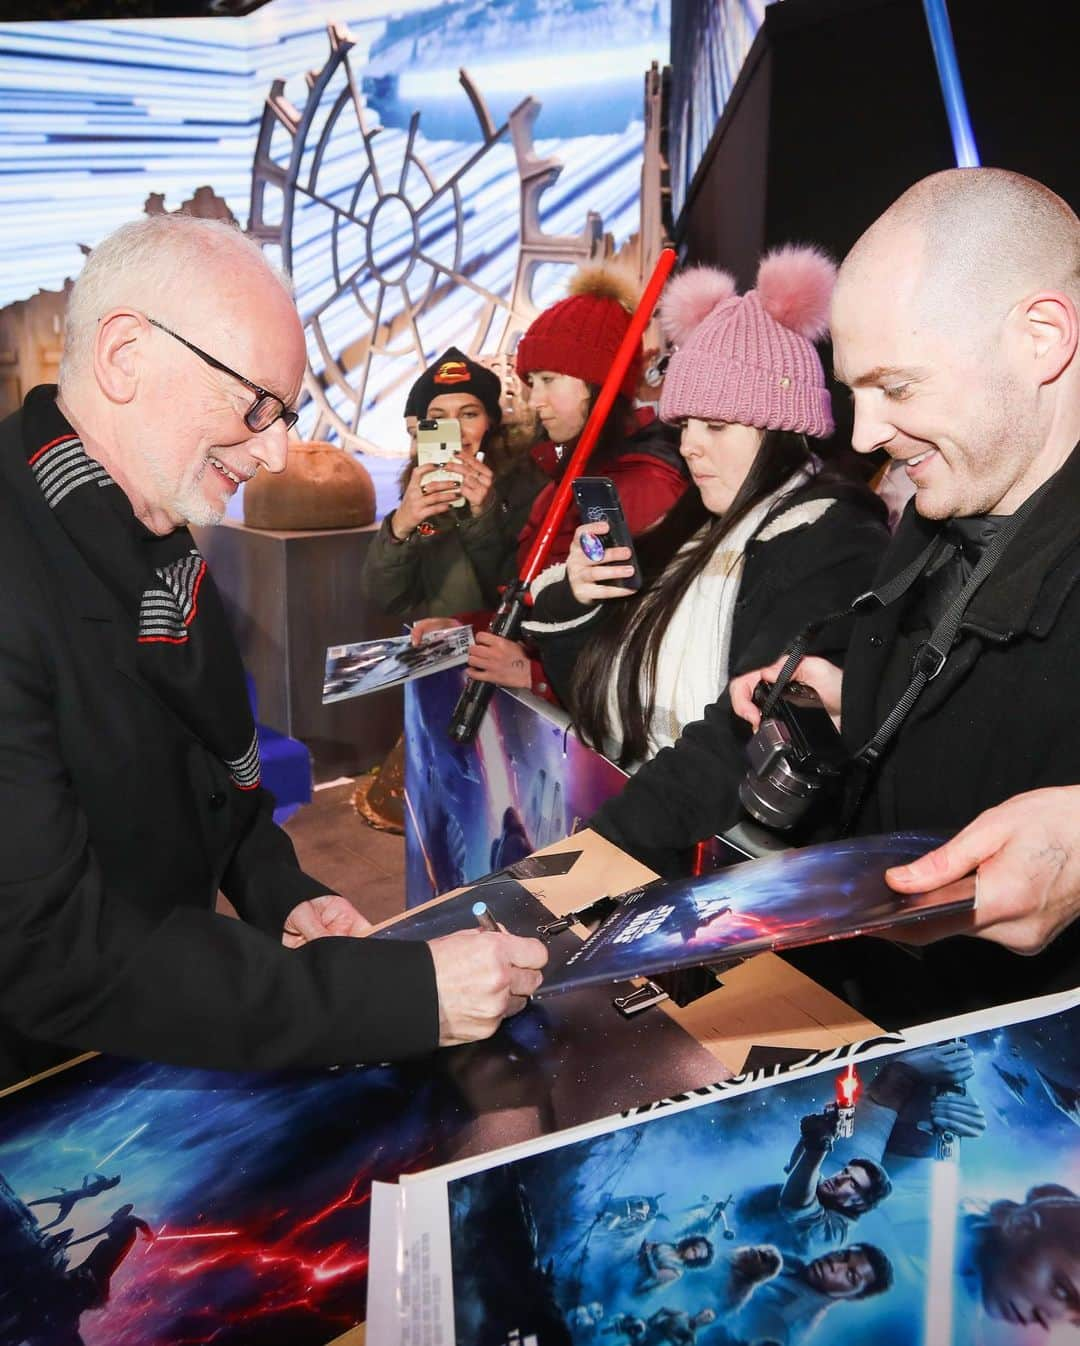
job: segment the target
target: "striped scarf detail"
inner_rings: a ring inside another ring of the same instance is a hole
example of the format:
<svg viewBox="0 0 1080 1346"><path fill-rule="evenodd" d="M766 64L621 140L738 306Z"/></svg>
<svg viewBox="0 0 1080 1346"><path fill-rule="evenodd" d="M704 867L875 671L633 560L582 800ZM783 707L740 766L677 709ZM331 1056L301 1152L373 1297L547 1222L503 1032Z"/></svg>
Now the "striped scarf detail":
<svg viewBox="0 0 1080 1346"><path fill-rule="evenodd" d="M198 592L206 573L206 565L200 553L194 547L188 555L155 571L164 587L147 589L143 594L139 614L138 639L140 643L161 641L176 644L185 643L188 639L188 630L197 613Z"/></svg>
<svg viewBox="0 0 1080 1346"><path fill-rule="evenodd" d="M105 469L88 455L77 437L70 435L54 440L37 451L28 462L51 510L80 486L95 484L101 487L115 484Z"/></svg>
<svg viewBox="0 0 1080 1346"><path fill-rule="evenodd" d="M31 443L42 445L28 456L28 465L56 522L67 534L89 568L114 595L135 624L139 672L188 727L222 761L235 787L248 792L260 786L261 767L258 740L241 664L218 591L204 561L185 528L157 538L135 520L126 496L102 464L91 457L56 405L56 388L42 386L29 393L24 409Z"/></svg>
<svg viewBox="0 0 1080 1346"><path fill-rule="evenodd" d="M259 787L261 776L261 762L257 732L253 736L248 749L241 757L223 761L234 784L241 790L250 790Z"/></svg>

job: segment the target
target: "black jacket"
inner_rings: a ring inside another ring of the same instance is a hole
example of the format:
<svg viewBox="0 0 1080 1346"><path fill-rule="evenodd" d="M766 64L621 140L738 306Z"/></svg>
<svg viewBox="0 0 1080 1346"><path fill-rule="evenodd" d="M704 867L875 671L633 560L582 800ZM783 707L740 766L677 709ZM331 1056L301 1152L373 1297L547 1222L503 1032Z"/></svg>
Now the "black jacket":
<svg viewBox="0 0 1080 1346"><path fill-rule="evenodd" d="M889 543L883 506L867 488L855 484L811 481L779 502L757 530L759 534L784 515L819 500L834 501L820 517L763 540L755 537L747 546L731 632L729 677L773 661L810 621L843 608L856 594L867 588ZM602 621L611 619L616 603L579 605L565 579L540 590L526 627L539 643L544 667L562 703L568 705L576 659ZM841 663L851 624L845 620L830 625L815 650ZM564 625L595 610L595 620L572 626Z"/></svg>
<svg viewBox="0 0 1080 1346"><path fill-rule="evenodd" d="M1004 799L1035 788L1080 783L1080 726L1076 713L1077 664L1080 641L1080 450L1076 450L972 602L944 670L926 689L886 753L856 820L856 833L925 827L951 834ZM599 830L632 853L656 859L728 826L740 815L734 791L745 770L745 726L733 716L725 695L675 745L647 764L595 818ZM901 1022L1075 986L1080 980L1080 921L1041 956L1021 959L985 942L966 939L942 942L916 958L893 952L878 941L857 941L821 958L869 981L880 967L883 979L909 982L863 1004L880 1019ZM845 741L852 751L871 736L910 680L909 647L897 637L906 605L917 600L913 591L904 600L856 620L845 662L842 721ZM917 555L941 525L921 518L910 504L876 579L878 584L898 573ZM804 964L815 972L815 955L808 953Z"/></svg>
<svg viewBox="0 0 1080 1346"><path fill-rule="evenodd" d="M279 944L284 917L297 902L327 890L299 869L290 840L272 821L273 800L265 791L243 792L231 786L224 766L153 693L135 671L135 634L123 611L87 567L51 514L27 464L21 412L0 424L0 1083L9 1083L63 1055L87 1048L211 1068L272 1068L380 1059L432 1048L437 1041L438 1008L430 953L425 945L326 938L295 952ZM219 887L234 902L244 922L213 914Z"/></svg>

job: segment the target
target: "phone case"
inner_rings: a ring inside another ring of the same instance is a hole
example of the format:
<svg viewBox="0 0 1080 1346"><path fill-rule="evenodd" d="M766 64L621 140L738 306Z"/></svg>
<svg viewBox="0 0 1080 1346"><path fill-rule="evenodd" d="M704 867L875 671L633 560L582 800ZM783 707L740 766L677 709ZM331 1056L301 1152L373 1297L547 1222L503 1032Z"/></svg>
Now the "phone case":
<svg viewBox="0 0 1080 1346"><path fill-rule="evenodd" d="M461 455L460 426L456 420L443 421L425 419L420 421L417 432L417 460L419 465L447 463L451 458ZM456 484L462 482L461 473L440 469L428 475L427 481L448 481ZM456 507L464 506L465 502L463 495L450 502Z"/></svg>
<svg viewBox="0 0 1080 1346"><path fill-rule="evenodd" d="M632 552L630 562L635 566L635 574L629 578L599 581L604 584L637 590L641 587L641 576L632 537L614 484L610 479L602 477L579 477L573 482L572 487L582 523L605 521L609 526L609 531L597 538L605 549L618 546L629 547Z"/></svg>

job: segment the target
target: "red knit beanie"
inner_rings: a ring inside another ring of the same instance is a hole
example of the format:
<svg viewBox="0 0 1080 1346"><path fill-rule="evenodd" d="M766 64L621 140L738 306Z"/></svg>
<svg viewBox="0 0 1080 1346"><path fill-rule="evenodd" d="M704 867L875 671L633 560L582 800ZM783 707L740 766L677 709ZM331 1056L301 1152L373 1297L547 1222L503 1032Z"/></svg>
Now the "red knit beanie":
<svg viewBox="0 0 1080 1346"><path fill-rule="evenodd" d="M581 268L570 283L569 297L554 304L537 317L519 341L515 358L516 373L523 379L531 372L544 370L569 375L592 385L602 384L610 369L617 350L628 329L638 298L633 278L618 266L600 263ZM642 352L640 346L620 385L620 393L632 400L641 378Z"/></svg>
<svg viewBox="0 0 1080 1346"><path fill-rule="evenodd" d="M660 324L677 349L669 361L661 395L660 416L675 423L690 418L799 432L822 438L833 432L833 418L821 362L813 343L827 332L829 302L837 271L829 257L811 247L789 246L768 254L760 263L755 289L740 297L729 274L706 267L691 268L671 281L660 303Z"/></svg>

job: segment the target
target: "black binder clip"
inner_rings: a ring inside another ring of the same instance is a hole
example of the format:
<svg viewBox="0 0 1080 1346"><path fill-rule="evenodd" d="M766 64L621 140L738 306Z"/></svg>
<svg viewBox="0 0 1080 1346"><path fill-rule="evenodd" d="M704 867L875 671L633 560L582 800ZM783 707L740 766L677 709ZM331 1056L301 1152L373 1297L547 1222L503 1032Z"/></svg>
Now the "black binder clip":
<svg viewBox="0 0 1080 1346"><path fill-rule="evenodd" d="M582 908L567 913L563 916L538 926L537 931L540 938L545 940L563 932L575 924L590 925L598 924L620 905L620 897L605 896Z"/></svg>
<svg viewBox="0 0 1080 1346"><path fill-rule="evenodd" d="M668 992L651 980L646 980L642 986L636 988L624 995L614 997L612 1002L615 1009L624 1017L629 1018L669 998Z"/></svg>
<svg viewBox="0 0 1080 1346"><path fill-rule="evenodd" d="M644 985L625 995L613 998L613 1007L626 1018L665 1000L669 1000L682 1009L720 987L722 983L717 974L730 970L744 960L737 958L722 963L670 970L645 981Z"/></svg>

